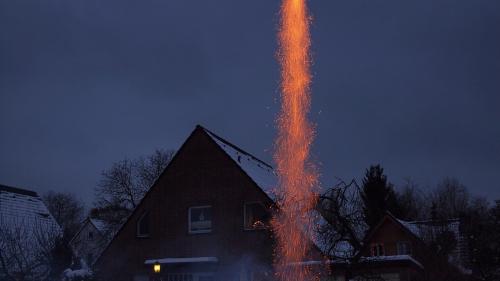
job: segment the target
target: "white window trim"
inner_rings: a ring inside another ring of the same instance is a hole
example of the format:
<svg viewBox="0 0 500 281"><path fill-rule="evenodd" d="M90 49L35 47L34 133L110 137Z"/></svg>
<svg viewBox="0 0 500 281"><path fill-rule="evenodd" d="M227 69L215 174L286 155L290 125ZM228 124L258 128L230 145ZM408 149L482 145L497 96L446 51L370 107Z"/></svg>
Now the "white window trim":
<svg viewBox="0 0 500 281"><path fill-rule="evenodd" d="M149 211L145 211L139 218L137 221L136 226L136 237L141 238L149 238L151 233L145 234L140 233L140 225L142 221L147 214L149 214ZM151 224L150 223L149 227L150 228ZM149 228L149 232L151 231L151 228L150 230Z"/></svg>
<svg viewBox="0 0 500 281"><path fill-rule="evenodd" d="M188 212L188 233L190 234L194 234L211 233L213 228L213 214L212 212L211 227L209 230L191 230L191 210L194 209L208 208L212 208L212 205L203 205L201 206L197 206L189 207Z"/></svg>
<svg viewBox="0 0 500 281"><path fill-rule="evenodd" d="M243 229L246 231L252 231L261 230L265 229L265 227L251 228L253 227L248 228L247 226L246 217L246 208L248 204L260 204L265 210L266 206L260 201L251 201L247 202L244 202L243 207Z"/></svg>

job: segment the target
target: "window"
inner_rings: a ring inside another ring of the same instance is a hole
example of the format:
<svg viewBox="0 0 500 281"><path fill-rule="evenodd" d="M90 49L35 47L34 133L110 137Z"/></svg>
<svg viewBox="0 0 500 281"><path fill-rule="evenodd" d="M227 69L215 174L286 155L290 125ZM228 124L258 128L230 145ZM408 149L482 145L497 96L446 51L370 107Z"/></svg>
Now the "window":
<svg viewBox="0 0 500 281"><path fill-rule="evenodd" d="M189 233L206 233L211 232L212 226L212 206L199 206L197 207L193 207L189 208L188 217L189 229Z"/></svg>
<svg viewBox="0 0 500 281"><path fill-rule="evenodd" d="M373 243L375 244L371 244L371 256L384 256L384 248L383 244L379 243Z"/></svg>
<svg viewBox="0 0 500 281"><path fill-rule="evenodd" d="M93 238L94 236L92 231L89 231L88 234L88 240L93 240Z"/></svg>
<svg viewBox="0 0 500 281"><path fill-rule="evenodd" d="M149 212L144 212L138 220L137 223L136 229L136 233L137 237L141 237L143 238L145 237L149 237L150 233L150 229L149 224L150 224L149 219Z"/></svg>
<svg viewBox="0 0 500 281"><path fill-rule="evenodd" d="M397 254L400 255L410 255L411 253L411 245L409 242L405 241L400 241L398 242L397 243Z"/></svg>
<svg viewBox="0 0 500 281"><path fill-rule="evenodd" d="M165 280L168 281L213 281L214 279L213 274L211 273L192 273L186 272L184 273L168 273Z"/></svg>
<svg viewBox="0 0 500 281"><path fill-rule="evenodd" d="M167 281L193 281L193 275L189 273L171 273L167 274Z"/></svg>
<svg viewBox="0 0 500 281"><path fill-rule="evenodd" d="M251 203L244 203L244 230L262 229L266 227L268 223L270 216L268 211L262 203L258 202Z"/></svg>

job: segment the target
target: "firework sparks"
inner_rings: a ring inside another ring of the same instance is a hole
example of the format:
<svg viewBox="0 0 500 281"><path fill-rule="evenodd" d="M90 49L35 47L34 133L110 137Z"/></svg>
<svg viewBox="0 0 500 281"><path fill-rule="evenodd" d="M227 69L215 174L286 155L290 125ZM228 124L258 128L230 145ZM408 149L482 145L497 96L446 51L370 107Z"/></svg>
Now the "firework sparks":
<svg viewBox="0 0 500 281"><path fill-rule="evenodd" d="M290 266L290 264L303 261L308 252L312 230L312 224L308 215L315 204L315 195L314 188L317 182L317 175L308 159L314 131L307 118L310 106L310 47L309 22L307 7L304 0L283 0L281 8L281 24L279 34L279 42L280 46L279 55L281 66L281 97L282 103L281 110L278 120L278 136L276 142L276 149L274 157L276 162L279 180L279 213L273 218L273 226L277 240L276 255L276 265L278 277L281 281L295 280L293 281L311 280L313 276L307 269L299 266Z"/></svg>

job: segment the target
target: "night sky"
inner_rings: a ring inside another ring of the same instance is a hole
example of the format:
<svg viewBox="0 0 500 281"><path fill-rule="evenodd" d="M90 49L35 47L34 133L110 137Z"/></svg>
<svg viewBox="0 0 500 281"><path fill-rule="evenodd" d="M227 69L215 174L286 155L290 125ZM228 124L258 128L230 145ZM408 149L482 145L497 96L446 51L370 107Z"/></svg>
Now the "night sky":
<svg viewBox="0 0 500 281"><path fill-rule="evenodd" d="M177 149L197 124L201 124L266 161L272 161L274 123L279 107L279 69L275 55L279 0L243 1L228 0L206 1L164 0L0 0L0 183L34 190L43 193L50 190L74 192L90 206L101 171L117 160L149 154L156 148ZM320 168L323 186L331 186L337 177L347 180L361 177L369 164L382 163L392 183L400 186L408 176L422 187L432 186L447 176L458 178L473 194L493 199L500 196L500 0L383 0L311 0L313 53L313 99L311 117L318 127L313 156Z"/></svg>

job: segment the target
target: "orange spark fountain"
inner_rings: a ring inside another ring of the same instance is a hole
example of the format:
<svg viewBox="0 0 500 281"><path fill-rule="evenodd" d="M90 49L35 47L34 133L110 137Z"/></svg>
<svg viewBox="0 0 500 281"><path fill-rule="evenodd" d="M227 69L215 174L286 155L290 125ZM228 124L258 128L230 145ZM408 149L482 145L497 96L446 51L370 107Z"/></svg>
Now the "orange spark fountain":
<svg viewBox="0 0 500 281"><path fill-rule="evenodd" d="M275 158L279 180L279 187L278 191L279 199L279 212L273 219L273 227L277 242L275 261L277 272L277 277L282 281L304 281L313 279L313 274L302 266L292 266L298 262L304 261L309 249L312 231L312 223L308 215L316 200L314 189L317 183L317 175L309 160L309 153L314 134L313 126L308 122L307 117L310 105L310 87L311 77L309 68L310 64L310 54L309 21L306 0L283 0L281 8L281 18L279 36L279 55L281 66L281 92L282 106L278 121L278 136L276 142Z"/></svg>

